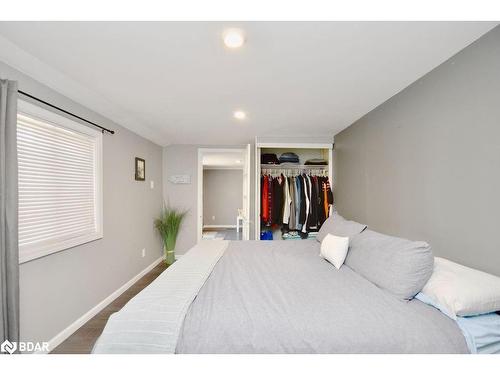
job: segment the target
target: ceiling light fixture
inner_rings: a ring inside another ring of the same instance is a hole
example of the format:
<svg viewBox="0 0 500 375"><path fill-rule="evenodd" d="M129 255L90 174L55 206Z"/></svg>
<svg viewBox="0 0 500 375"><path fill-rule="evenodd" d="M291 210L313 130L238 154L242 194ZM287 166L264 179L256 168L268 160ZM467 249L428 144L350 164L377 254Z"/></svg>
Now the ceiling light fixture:
<svg viewBox="0 0 500 375"><path fill-rule="evenodd" d="M243 31L240 29L231 28L233 29L228 29L224 31L223 35L223 39L225 46L232 49L241 47L244 43L245 41L245 37Z"/></svg>
<svg viewBox="0 0 500 375"><path fill-rule="evenodd" d="M244 120L246 117L246 113L240 110L238 110L233 113L233 117L239 120Z"/></svg>

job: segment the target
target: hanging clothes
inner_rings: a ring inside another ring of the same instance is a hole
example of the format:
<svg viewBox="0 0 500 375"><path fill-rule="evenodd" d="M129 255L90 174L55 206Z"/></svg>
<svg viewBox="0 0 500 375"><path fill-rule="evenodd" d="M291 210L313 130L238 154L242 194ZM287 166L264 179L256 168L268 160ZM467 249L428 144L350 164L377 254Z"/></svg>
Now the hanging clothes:
<svg viewBox="0 0 500 375"><path fill-rule="evenodd" d="M283 224L289 224L290 215L291 201L289 185L288 178L284 176L282 175L284 174L281 175L284 181L283 193L284 195L283 211L282 220Z"/></svg>
<svg viewBox="0 0 500 375"><path fill-rule="evenodd" d="M333 195L328 178L323 183L323 206L325 214L325 218L328 218L330 215L330 206L333 205Z"/></svg>
<svg viewBox="0 0 500 375"><path fill-rule="evenodd" d="M272 223L272 216L273 192L273 188L272 177L270 176L267 177L268 190L268 194L267 198L268 202L268 220L266 224L269 225L273 224Z"/></svg>
<svg viewBox="0 0 500 375"><path fill-rule="evenodd" d="M280 175L279 177L272 178L272 186L273 190L272 199L272 218L271 225L281 225L283 222L283 180Z"/></svg>
<svg viewBox="0 0 500 375"><path fill-rule="evenodd" d="M316 176L311 176L311 209L310 214L311 216L309 228L310 231L314 231L318 229L318 209L320 201L319 202L318 190L319 192L318 185L318 177Z"/></svg>
<svg viewBox="0 0 500 375"><path fill-rule="evenodd" d="M290 202L291 200L290 207L290 214L288 224L290 230L295 230L296 228L296 186L294 177L290 177L288 178L289 182L289 186Z"/></svg>
<svg viewBox="0 0 500 375"><path fill-rule="evenodd" d="M301 176L304 186L305 209L304 216L304 221L302 229L302 232L305 233L307 232L308 221L309 217L310 203L310 184L307 176L305 174Z"/></svg>
<svg viewBox="0 0 500 375"><path fill-rule="evenodd" d="M300 180L300 176L297 176L293 179L295 179L296 191L295 190L296 198L296 216L295 227L297 230L301 230L303 222L301 222L301 215L302 195L302 189Z"/></svg>
<svg viewBox="0 0 500 375"><path fill-rule="evenodd" d="M330 215L333 207L333 194L328 177L316 175L310 170L308 174L302 173L297 175L287 176L282 172L277 175L273 172L261 175L261 224L269 230L281 228L282 236L287 239L300 237L307 238L309 233L315 234ZM294 236L283 234L296 231Z"/></svg>
<svg viewBox="0 0 500 375"><path fill-rule="evenodd" d="M261 217L263 222L266 223L269 221L268 196L268 189L267 176L261 176Z"/></svg>

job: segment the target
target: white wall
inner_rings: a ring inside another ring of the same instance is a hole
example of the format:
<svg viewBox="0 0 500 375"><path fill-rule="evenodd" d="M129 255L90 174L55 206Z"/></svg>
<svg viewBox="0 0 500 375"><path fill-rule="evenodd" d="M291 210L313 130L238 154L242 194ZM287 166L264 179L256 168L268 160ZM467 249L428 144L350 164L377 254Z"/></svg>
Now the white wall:
<svg viewBox="0 0 500 375"><path fill-rule="evenodd" d="M243 169L204 169L203 174L203 225L218 225L223 226L230 225L235 226L238 210L243 208Z"/></svg>
<svg viewBox="0 0 500 375"><path fill-rule="evenodd" d="M106 134L103 138L103 162L104 238L22 264L20 271L21 341L48 341L160 257L162 248L161 243L153 228L153 220L160 212L162 201L162 148L61 95L1 62L0 63L0 78L18 80L20 89L102 125L115 130L115 135ZM146 182L134 181L134 160L136 156L146 159ZM155 189L150 189L150 179L155 181ZM141 257L141 248L146 248L146 257Z"/></svg>

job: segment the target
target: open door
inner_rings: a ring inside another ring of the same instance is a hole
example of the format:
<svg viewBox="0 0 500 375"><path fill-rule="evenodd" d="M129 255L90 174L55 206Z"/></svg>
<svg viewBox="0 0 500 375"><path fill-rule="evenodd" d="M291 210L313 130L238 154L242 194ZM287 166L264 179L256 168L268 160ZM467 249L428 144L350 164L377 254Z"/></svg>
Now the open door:
<svg viewBox="0 0 500 375"><path fill-rule="evenodd" d="M250 145L231 148L198 148L198 171L197 186L198 190L197 225L197 238L198 242L205 239L248 240L250 232L250 172L251 152ZM227 181L220 178L230 178L228 174L232 175L237 182L231 188L227 188ZM233 191L237 194L225 194Z"/></svg>

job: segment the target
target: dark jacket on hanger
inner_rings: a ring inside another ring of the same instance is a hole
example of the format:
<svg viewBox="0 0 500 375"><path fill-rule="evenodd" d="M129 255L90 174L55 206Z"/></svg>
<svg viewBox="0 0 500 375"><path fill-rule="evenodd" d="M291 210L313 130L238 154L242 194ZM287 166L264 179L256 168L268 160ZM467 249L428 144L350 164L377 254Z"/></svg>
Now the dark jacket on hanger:
<svg viewBox="0 0 500 375"><path fill-rule="evenodd" d="M273 177L272 180L273 187L272 202L272 224L282 225L283 203L283 180L279 177Z"/></svg>

